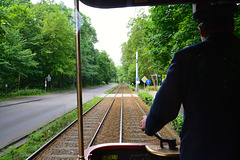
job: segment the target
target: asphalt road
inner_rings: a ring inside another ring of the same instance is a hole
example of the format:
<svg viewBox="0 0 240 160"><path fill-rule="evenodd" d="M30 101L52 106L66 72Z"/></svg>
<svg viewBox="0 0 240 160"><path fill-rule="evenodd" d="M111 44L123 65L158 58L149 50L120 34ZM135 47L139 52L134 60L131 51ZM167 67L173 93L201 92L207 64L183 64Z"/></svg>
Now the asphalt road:
<svg viewBox="0 0 240 160"><path fill-rule="evenodd" d="M58 93L41 96L31 96L19 99L0 102L0 149L14 142L32 132L40 127L45 124L66 113L75 108L77 103L76 100L76 91L68 91L66 92ZM87 88L83 88L83 104L94 98L94 96L101 96L105 92L118 84L112 84L104 86Z"/></svg>

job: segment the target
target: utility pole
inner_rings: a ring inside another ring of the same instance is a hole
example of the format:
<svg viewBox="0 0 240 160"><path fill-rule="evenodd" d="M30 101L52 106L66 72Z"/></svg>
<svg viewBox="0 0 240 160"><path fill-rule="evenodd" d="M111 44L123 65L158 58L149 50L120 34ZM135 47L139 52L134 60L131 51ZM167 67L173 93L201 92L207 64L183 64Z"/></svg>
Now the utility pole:
<svg viewBox="0 0 240 160"><path fill-rule="evenodd" d="M138 52L136 52L136 90L138 93L138 87L139 89L138 85L139 85L137 81L138 75Z"/></svg>

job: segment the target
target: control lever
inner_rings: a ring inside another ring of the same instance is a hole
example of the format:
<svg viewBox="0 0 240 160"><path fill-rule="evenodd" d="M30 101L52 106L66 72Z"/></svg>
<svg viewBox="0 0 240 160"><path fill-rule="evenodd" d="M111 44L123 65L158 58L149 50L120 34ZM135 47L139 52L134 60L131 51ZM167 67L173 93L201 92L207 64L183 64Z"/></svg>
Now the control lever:
<svg viewBox="0 0 240 160"><path fill-rule="evenodd" d="M176 141L176 139L174 138L163 138L159 135L156 133L153 135L158 138L160 141L160 147L163 148L164 148L163 144L164 142L168 143L169 149L171 150L175 150L179 149L175 146L177 146Z"/></svg>

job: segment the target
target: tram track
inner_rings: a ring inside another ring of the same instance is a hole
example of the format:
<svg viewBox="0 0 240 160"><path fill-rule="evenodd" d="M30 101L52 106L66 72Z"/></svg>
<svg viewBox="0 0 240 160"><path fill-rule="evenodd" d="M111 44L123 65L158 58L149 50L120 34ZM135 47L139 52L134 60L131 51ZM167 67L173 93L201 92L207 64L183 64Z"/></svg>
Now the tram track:
<svg viewBox="0 0 240 160"><path fill-rule="evenodd" d="M154 137L150 137L148 136L143 132L139 129L139 124L142 119L142 117L148 113L149 111L149 109L144 106L140 106L138 103L130 90L126 90L128 95L129 94L132 96L124 98L123 103L123 142L141 143L148 142L148 143L153 142L158 142L158 140ZM144 111L143 109L144 107Z"/></svg>
<svg viewBox="0 0 240 160"><path fill-rule="evenodd" d="M77 119L74 121L49 141L30 156L26 159L28 160L35 159L47 159L45 160L52 159L74 159L76 158L76 154L78 154L78 130ZM85 144L84 148L87 148L89 143L91 140L93 135L90 133L94 133L97 127L100 120L106 111L110 101L112 98L105 97L109 94L107 94L98 102L92 107L83 114L83 118L84 124L83 122L84 130L84 136ZM116 91L121 87L117 87L117 88L110 93L116 93Z"/></svg>
<svg viewBox="0 0 240 160"><path fill-rule="evenodd" d="M100 102L83 115L84 139L84 147L85 149L93 145L105 143L139 143L160 142L156 137L150 137L146 135L139 128L139 123L143 115L148 113L149 109L143 105L139 105L140 99L133 96L129 88L125 85L121 85L112 92L114 96L109 97L107 96ZM78 138L77 123L73 121L73 124L67 129L58 137L39 151L28 159L75 159L78 154Z"/></svg>
<svg viewBox="0 0 240 160"><path fill-rule="evenodd" d="M102 140L106 135L107 134L102 134L102 136L98 136L100 135L98 133L100 129L103 130L102 128L103 123L106 123L106 119L107 115L109 118L108 114L110 110L115 110L113 109L112 108L113 104L117 104L119 103L115 102L116 96L118 93L121 87L120 87L114 97L109 107L108 106L108 110L106 112L99 125L98 128L97 128L95 133L88 146L89 147L91 147L93 144L97 136L99 137L97 138ZM110 133L111 131L108 127L107 131ZM115 130L111 130L115 132L117 131ZM109 137L108 138L109 140ZM96 145L96 142L95 143Z"/></svg>
<svg viewBox="0 0 240 160"><path fill-rule="evenodd" d="M103 125L100 130L98 136L94 142L93 144L95 145L105 143L133 143L154 142L158 142L158 139L154 137L150 137L148 136L143 132L139 129L139 123L142 118L144 110L139 105L133 96L130 90L124 85L122 87L122 97L114 99L115 100L112 106L111 110L112 110L106 118ZM125 97L123 98L123 93L130 95L128 96L130 97Z"/></svg>

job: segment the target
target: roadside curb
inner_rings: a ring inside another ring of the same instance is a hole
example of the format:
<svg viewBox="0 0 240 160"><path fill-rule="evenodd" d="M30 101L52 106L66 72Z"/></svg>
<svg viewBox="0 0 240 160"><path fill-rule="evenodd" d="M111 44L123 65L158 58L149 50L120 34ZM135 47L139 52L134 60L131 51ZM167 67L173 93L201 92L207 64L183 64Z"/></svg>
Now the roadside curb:
<svg viewBox="0 0 240 160"><path fill-rule="evenodd" d="M4 105L0 105L0 107L6 107L20 104L32 102L39 101L43 100L41 99L43 98L39 99L36 99L25 101L12 103Z"/></svg>

